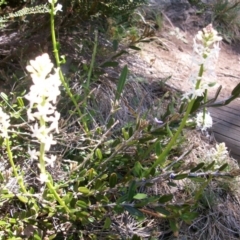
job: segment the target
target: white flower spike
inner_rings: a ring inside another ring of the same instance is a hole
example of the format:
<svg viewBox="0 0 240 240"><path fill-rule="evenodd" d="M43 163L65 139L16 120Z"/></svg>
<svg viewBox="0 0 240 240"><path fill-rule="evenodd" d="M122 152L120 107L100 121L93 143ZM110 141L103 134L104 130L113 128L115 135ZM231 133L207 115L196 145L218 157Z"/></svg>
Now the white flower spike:
<svg viewBox="0 0 240 240"><path fill-rule="evenodd" d="M54 74L50 74L53 70L53 64L50 59L46 53L30 61L30 65L26 67L27 71L31 73L33 84L30 89L30 92L24 97L30 101L30 106L27 112L28 117L29 121L35 121L34 125L30 127L32 131L32 136L37 139L40 143L44 145L44 151L49 151L52 145L56 144L56 142L53 138L52 131L56 131L58 134L58 122L60 118L60 113L56 111L56 107L57 97L61 94L59 89L61 82L59 76L59 71L56 69L54 69ZM49 159L44 155L43 159L46 162L46 166L49 165L53 167L56 157L52 155ZM29 150L29 154L31 159L35 159L39 158L41 154L35 150ZM44 176L42 176L40 181L44 181Z"/></svg>
<svg viewBox="0 0 240 240"><path fill-rule="evenodd" d="M209 112L206 112L205 117L203 120L203 112L201 112L197 114L196 122L197 124L197 128L201 129L203 131L207 130L207 129L212 127L213 122L212 121L212 117L211 117ZM204 120L204 122L202 121Z"/></svg>

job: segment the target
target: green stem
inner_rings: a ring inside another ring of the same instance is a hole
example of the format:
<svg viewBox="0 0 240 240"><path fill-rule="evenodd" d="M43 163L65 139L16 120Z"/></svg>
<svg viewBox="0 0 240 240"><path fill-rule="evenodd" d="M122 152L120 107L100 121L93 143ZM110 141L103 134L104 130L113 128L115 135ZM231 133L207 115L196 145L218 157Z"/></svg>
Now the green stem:
<svg viewBox="0 0 240 240"><path fill-rule="evenodd" d="M58 203L64 208L67 213L70 213L70 209L67 207L65 203L60 197L54 188L54 186L50 183L52 182L47 182L46 184L48 188L54 196Z"/></svg>
<svg viewBox="0 0 240 240"><path fill-rule="evenodd" d="M206 108L204 105L203 111L203 124L205 121L206 112ZM207 88L204 93L204 104L207 102L207 91L208 93Z"/></svg>
<svg viewBox="0 0 240 240"><path fill-rule="evenodd" d="M88 72L88 76L86 86L86 90L89 91L90 83L91 78L94 65L97 51L97 45L98 37L98 33L96 29L95 34L94 47L91 61L90 68ZM85 96L86 98L86 93ZM87 93L88 95L88 92Z"/></svg>
<svg viewBox="0 0 240 240"><path fill-rule="evenodd" d="M169 153L172 148L178 137L185 125L192 108L194 104L195 100L195 98L189 102L189 103L185 114L177 131L172 138L158 158L153 164L151 168L147 172L145 176L146 177L148 177L153 170L160 164L164 162L168 153ZM198 75L198 79L196 84L195 89L198 89L200 86L202 76L204 71L204 68L203 63L200 67Z"/></svg>
<svg viewBox="0 0 240 240"><path fill-rule="evenodd" d="M83 114L82 113L75 98L70 89L62 73L60 66L61 62L60 60L58 48L58 44L56 40L55 28L54 19L54 3L51 3L50 19L51 33L53 46L53 50L57 66L59 69L59 74L61 82L70 98L77 110L79 117L82 117ZM84 130L88 133L89 133L89 130L86 121L83 121L84 126Z"/></svg>
<svg viewBox="0 0 240 240"><path fill-rule="evenodd" d="M17 172L17 170L14 163L12 153L10 146L9 138L7 136L5 140L6 142L7 152L9 160L10 163L13 170L13 173L14 175L17 179L19 185L23 193L27 193L27 191L24 185L23 181L22 176L19 176Z"/></svg>
<svg viewBox="0 0 240 240"><path fill-rule="evenodd" d="M70 213L70 211L68 207L67 207L65 203L60 197L54 188L54 187L50 181L49 181L47 182L46 183L46 184L48 188L54 196L58 203L64 208L67 213ZM42 143L40 145L40 155L39 159L40 165L40 170L42 174L47 175L47 171L46 170L44 158L45 154L45 145L46 144Z"/></svg>

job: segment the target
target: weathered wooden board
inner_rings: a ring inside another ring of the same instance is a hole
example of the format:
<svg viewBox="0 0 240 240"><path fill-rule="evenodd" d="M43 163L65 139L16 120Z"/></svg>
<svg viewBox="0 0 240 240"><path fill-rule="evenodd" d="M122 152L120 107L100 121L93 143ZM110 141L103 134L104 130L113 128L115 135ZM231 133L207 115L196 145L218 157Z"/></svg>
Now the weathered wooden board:
<svg viewBox="0 0 240 240"><path fill-rule="evenodd" d="M213 119L214 124L213 125L213 130L215 138L218 142L225 142L232 156L238 160L240 160L240 101L236 100L230 104L226 106L215 108L209 108L209 110Z"/></svg>

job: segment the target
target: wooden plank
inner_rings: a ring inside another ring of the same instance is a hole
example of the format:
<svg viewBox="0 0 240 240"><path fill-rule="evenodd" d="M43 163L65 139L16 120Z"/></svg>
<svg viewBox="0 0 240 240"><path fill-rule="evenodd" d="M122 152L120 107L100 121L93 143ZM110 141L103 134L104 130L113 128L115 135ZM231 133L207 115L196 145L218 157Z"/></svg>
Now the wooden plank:
<svg viewBox="0 0 240 240"><path fill-rule="evenodd" d="M210 108L208 109L210 112L213 119L213 130L215 138L218 142L225 142L229 150L231 155L238 160L240 160L240 103L237 102L239 101L234 101L234 102L226 106L215 108Z"/></svg>

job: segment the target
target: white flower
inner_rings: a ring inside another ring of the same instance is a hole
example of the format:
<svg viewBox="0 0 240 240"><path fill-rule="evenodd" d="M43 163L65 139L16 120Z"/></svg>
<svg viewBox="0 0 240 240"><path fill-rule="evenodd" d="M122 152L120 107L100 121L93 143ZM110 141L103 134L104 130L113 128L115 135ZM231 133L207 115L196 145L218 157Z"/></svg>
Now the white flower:
<svg viewBox="0 0 240 240"><path fill-rule="evenodd" d="M51 155L50 158L49 158L45 156L44 157L44 161L46 162L46 166L49 166L50 165L53 169L54 165L54 164L56 160L56 156L55 155Z"/></svg>
<svg viewBox="0 0 240 240"><path fill-rule="evenodd" d="M4 138L7 138L8 136L8 129L10 125L9 115L3 112L2 108L0 106L0 136Z"/></svg>
<svg viewBox="0 0 240 240"><path fill-rule="evenodd" d="M203 96L206 89L207 89L208 85L200 83L200 85L198 89L194 89L189 92L182 95L182 100L187 99L189 101L193 99L197 99L195 98Z"/></svg>
<svg viewBox="0 0 240 240"><path fill-rule="evenodd" d="M54 13L53 11L54 16L57 12L58 11L62 11L62 5L61 4L57 4L54 8ZM54 4L54 6L57 2L57 0L49 0L47 1L51 4Z"/></svg>
<svg viewBox="0 0 240 240"><path fill-rule="evenodd" d="M203 112L201 112L197 114L196 123L197 123L197 127L202 130L206 130L207 128L211 128L213 123L212 121L212 117L211 117L209 112L207 112L205 113L205 117L203 120Z"/></svg>
<svg viewBox="0 0 240 240"><path fill-rule="evenodd" d="M48 53L47 55L46 53L42 55L37 57L35 60L30 60L30 66L29 64L26 68L28 72L32 73L31 75L33 79L36 78L42 78L44 79L51 71L53 67L53 64L50 59Z"/></svg>
<svg viewBox="0 0 240 240"><path fill-rule="evenodd" d="M57 4L57 7L56 5L54 12L54 16L57 12L58 11L62 11L62 5L61 4Z"/></svg>
<svg viewBox="0 0 240 240"><path fill-rule="evenodd" d="M53 134L50 132L54 131L59 132L58 127L58 122L60 118L60 113L56 111L56 107L57 97L61 94L59 89L61 82L59 76L59 69L54 69L54 74L51 73L53 69L53 65L50 60L48 54L44 54L38 57L34 60L31 60L29 66L27 66L27 70L31 73L33 84L30 89L30 92L24 97L30 101L29 109L27 111L28 119L31 121L36 121L32 127L31 125L32 136L38 140L42 146L41 150L42 150L41 154L43 154L43 159L47 167L49 164L52 168L56 159L56 156L51 155L50 158L45 156L45 152L50 150L52 145L56 144L56 142L53 138ZM38 159L41 153L34 150L29 150L29 154L31 159ZM43 183L49 180L46 174L42 173L39 179ZM44 166L41 162L41 158L39 166L41 172L44 172Z"/></svg>
<svg viewBox="0 0 240 240"><path fill-rule="evenodd" d="M53 140L53 138L52 134L48 133L50 132L49 128L44 125L40 127L39 126L36 122L33 128L31 125L31 129L33 133L32 136L38 139L40 143L46 144L45 145L45 150L48 151L50 150L51 145L57 144L55 143L57 142Z"/></svg>
<svg viewBox="0 0 240 240"><path fill-rule="evenodd" d="M49 0L47 1L51 4L54 4L58 1L56 0Z"/></svg>
<svg viewBox="0 0 240 240"><path fill-rule="evenodd" d="M222 40L222 37L218 36L218 32L212 27L212 24L210 24L206 27L202 29L204 30L200 31L198 31L198 33L195 38L201 42L202 42L203 45L207 47L211 45L216 42L218 42Z"/></svg>
<svg viewBox="0 0 240 240"><path fill-rule="evenodd" d="M40 175L38 179L42 184L48 182L49 182L49 180L47 174L43 173L40 173Z"/></svg>
<svg viewBox="0 0 240 240"><path fill-rule="evenodd" d="M228 151L226 146L224 141L223 143L222 141L222 143L216 145L216 148L212 148L212 156L213 160L218 161L222 161L226 159L228 155Z"/></svg>
<svg viewBox="0 0 240 240"><path fill-rule="evenodd" d="M218 34L216 30L215 31L210 23L208 26L201 31L198 32L198 33L193 40L193 49L196 54L193 59L193 62L196 67L203 66L203 70L202 77L207 74L208 76L210 75L215 77L216 76L215 71L215 67L219 54L220 50L219 43L222 39ZM205 81L206 79L206 75L204 79Z"/></svg>
<svg viewBox="0 0 240 240"><path fill-rule="evenodd" d="M39 156L39 152L34 149L33 150L29 149L28 152L29 155L31 160L37 160Z"/></svg>

